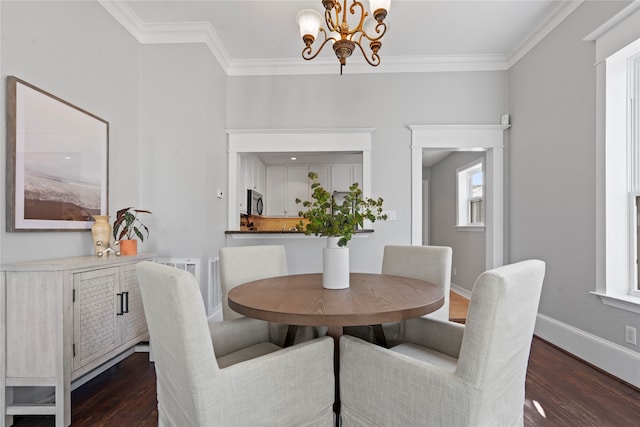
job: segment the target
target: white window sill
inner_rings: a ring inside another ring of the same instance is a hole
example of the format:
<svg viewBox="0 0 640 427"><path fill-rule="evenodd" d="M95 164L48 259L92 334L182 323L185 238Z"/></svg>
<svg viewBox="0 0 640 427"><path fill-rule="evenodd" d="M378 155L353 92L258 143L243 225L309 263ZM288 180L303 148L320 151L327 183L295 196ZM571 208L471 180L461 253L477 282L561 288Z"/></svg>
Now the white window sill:
<svg viewBox="0 0 640 427"><path fill-rule="evenodd" d="M485 230L485 226L483 225L456 225L455 227L457 231L463 231L480 232L484 232Z"/></svg>
<svg viewBox="0 0 640 427"><path fill-rule="evenodd" d="M632 296L626 295L616 295L606 294L599 292L594 291L589 293L600 297L602 303L605 305L616 308L635 313L640 314L640 298Z"/></svg>

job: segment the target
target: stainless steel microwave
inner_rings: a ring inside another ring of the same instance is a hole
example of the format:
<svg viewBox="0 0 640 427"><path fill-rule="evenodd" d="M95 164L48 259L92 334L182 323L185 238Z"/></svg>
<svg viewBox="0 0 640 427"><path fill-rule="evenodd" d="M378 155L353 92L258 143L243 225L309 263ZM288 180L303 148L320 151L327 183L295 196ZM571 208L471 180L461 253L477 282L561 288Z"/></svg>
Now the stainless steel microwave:
<svg viewBox="0 0 640 427"><path fill-rule="evenodd" d="M256 215L261 216L263 213L264 203L262 194L261 194L254 190L248 189L247 192L247 215Z"/></svg>

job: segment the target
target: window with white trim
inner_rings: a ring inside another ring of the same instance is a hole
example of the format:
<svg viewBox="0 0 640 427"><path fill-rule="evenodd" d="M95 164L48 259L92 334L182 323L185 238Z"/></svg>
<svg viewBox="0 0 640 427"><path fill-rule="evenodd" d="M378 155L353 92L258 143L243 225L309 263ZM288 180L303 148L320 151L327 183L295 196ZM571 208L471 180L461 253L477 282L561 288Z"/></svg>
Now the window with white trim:
<svg viewBox="0 0 640 427"><path fill-rule="evenodd" d="M638 107L640 98L640 39L638 39L606 58L605 145L605 190L607 225L606 267L607 271L607 294L616 294L640 297L638 262L640 252L638 235L639 225L638 199L640 195L640 139L639 135L640 119L640 111Z"/></svg>
<svg viewBox="0 0 640 427"><path fill-rule="evenodd" d="M640 314L640 295L637 276L637 246L635 193L640 194L640 142L638 138L639 117L638 104L639 97L638 56L640 52L640 1L635 1L628 4L583 39L595 42L596 92L596 182L595 201L596 217L595 238L595 289L592 293L599 296L603 304Z"/></svg>
<svg viewBox="0 0 640 427"><path fill-rule="evenodd" d="M458 227L484 226L484 160L478 160L461 167L456 170L457 182L457 219L456 223Z"/></svg>

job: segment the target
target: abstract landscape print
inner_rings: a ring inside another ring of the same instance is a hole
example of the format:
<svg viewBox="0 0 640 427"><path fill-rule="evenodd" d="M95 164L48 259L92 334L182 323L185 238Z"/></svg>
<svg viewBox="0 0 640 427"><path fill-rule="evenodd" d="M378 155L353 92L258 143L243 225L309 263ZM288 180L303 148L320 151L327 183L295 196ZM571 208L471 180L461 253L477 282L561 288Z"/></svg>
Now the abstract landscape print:
<svg viewBox="0 0 640 427"><path fill-rule="evenodd" d="M9 119L8 158L10 166L8 172L10 214L14 216L7 224L8 231L31 230L66 230L89 229L93 222L93 215L106 215L108 210L108 122L82 110L21 80L10 76L8 82L8 102L13 104Z"/></svg>

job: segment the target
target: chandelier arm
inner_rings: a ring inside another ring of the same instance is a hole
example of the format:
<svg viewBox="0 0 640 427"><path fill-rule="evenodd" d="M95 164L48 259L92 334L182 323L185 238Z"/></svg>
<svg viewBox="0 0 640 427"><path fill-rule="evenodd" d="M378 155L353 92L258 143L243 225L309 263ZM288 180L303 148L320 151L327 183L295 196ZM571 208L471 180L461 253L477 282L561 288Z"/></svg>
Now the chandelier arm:
<svg viewBox="0 0 640 427"><path fill-rule="evenodd" d="M373 41L378 41L385 35L387 28L386 23L382 22L384 23L378 23L375 28L376 32L380 34L376 37L372 37L363 29L362 28L361 32L368 40ZM383 29L379 31L379 27L383 27Z"/></svg>
<svg viewBox="0 0 640 427"><path fill-rule="evenodd" d="M356 6L360 7L360 18L358 23L355 27L353 31L350 31L349 34L353 34L358 31L364 32L364 23L365 19L368 15L362 3L356 0L354 0L350 7L350 14L356 16L355 11Z"/></svg>
<svg viewBox="0 0 640 427"><path fill-rule="evenodd" d="M329 32L333 32L334 31L339 32L339 27L336 23L339 23L339 15L340 7L339 3L336 3L336 6L332 9L331 10L327 9L325 11L325 21L327 25ZM336 21L334 22L333 16L331 14L334 9L336 12ZM319 29L323 30L322 27Z"/></svg>
<svg viewBox="0 0 640 427"><path fill-rule="evenodd" d="M371 61L368 57L360 43L355 43L361 51L362 54L364 58L370 65L374 66L378 66L381 62L380 58L378 54L373 52L371 54Z"/></svg>
<svg viewBox="0 0 640 427"><path fill-rule="evenodd" d="M307 60L311 60L318 56L318 55L322 50L327 43L332 39L327 37L326 32L325 34L325 39L321 45L318 48L315 54L311 55L312 53L312 47L310 46L305 47L302 51L302 55L303 59ZM324 31L321 27L321 31L323 31L324 33Z"/></svg>

